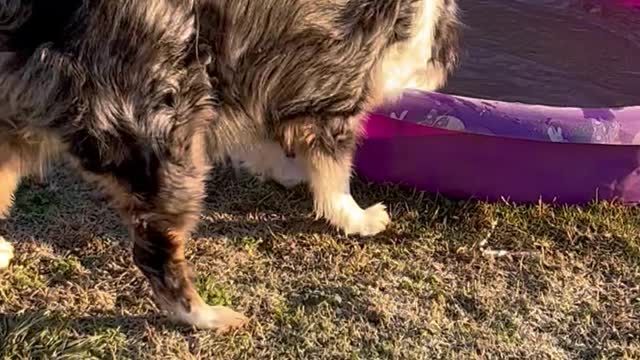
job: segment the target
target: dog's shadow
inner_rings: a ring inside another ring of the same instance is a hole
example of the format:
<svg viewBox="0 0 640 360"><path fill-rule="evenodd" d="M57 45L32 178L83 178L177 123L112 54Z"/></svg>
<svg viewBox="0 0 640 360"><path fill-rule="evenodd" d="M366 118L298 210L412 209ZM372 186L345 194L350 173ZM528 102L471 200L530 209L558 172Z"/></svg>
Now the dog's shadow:
<svg viewBox="0 0 640 360"><path fill-rule="evenodd" d="M355 198L364 208L381 201L388 206L393 220L391 229L373 237L345 236L322 219L317 219L313 213L312 197L304 184L289 190L273 182L262 182L247 174L238 174L228 167L220 167L212 171L207 186L208 193L199 225L193 235L193 241L217 241L224 240L224 244L241 248L249 242L262 244L257 250L267 253L273 249L272 245L282 241L323 236L332 238L338 242L347 242L351 244L400 244L410 247L412 243L423 240L412 235L417 227L429 228L445 221L451 226L478 216L478 203L449 201L441 198L422 194L412 190L380 185L369 184L357 178L353 180L352 188ZM16 194L14 206L8 219L0 221L0 235L17 245L19 253L21 243L45 245L56 253L76 255L81 258L94 250L85 251L86 247L98 246L119 251L128 251L131 245L127 231L116 214L103 197L89 184L80 179L65 166L52 172L44 182L31 179L25 180ZM395 219L402 219L403 224L397 227Z"/></svg>
<svg viewBox="0 0 640 360"><path fill-rule="evenodd" d="M0 355L16 355L13 348L23 351L29 348L29 344L37 347L46 352L48 346L55 350L57 341L67 344L71 342L72 346L65 346L65 351L86 351L97 345L96 351L104 351L104 345L114 340L114 334L111 330L116 329L119 334L139 336L143 335L148 341L153 343L157 337L168 332L187 340L187 345L197 344L197 337L207 331L176 323L159 313L150 313L139 315L124 314L114 311L108 311L87 315L79 316L66 312L37 309L31 309L15 313L0 312ZM309 314L328 306L332 307L337 313L337 320L346 322L363 321L376 326L385 321L385 315L374 301L348 287L332 286L303 287L286 299L286 310L273 320L276 325L283 323L283 332L279 335L286 336L289 327L290 317L295 317L297 309L303 308ZM252 332L255 324L255 318L246 328L224 334L228 336L243 336ZM134 343L124 342L130 349L116 349L134 354L140 350Z"/></svg>
<svg viewBox="0 0 640 360"><path fill-rule="evenodd" d="M103 272L116 259L125 277L132 275L133 267L130 257L130 243L127 232L115 213L91 186L80 180L65 168L53 172L46 182L26 181L16 195L15 207L9 219L0 221L0 234L17 245L18 256L28 257L33 255L20 252L34 249L23 244L45 245L56 253L75 256L91 275ZM263 183L247 175L238 175L228 168L221 168L213 171L208 184L208 194L201 222L194 236L194 241L216 242L224 237L226 246L237 247L240 252L248 240L260 243L256 250L276 260L286 261L287 254L282 253L275 244L282 241L295 241L305 236L312 242L315 236L329 236L339 242L348 241L350 245L371 244L395 244L399 240L404 248L422 240L403 233L411 231L401 226L371 238L345 237L322 220L316 220L312 212L312 198L305 186L287 189L270 182ZM406 226L408 221L416 226L429 227L447 217L450 221L473 216L474 206L453 202L444 207L449 212L426 216L432 212L429 206L441 207L442 201L420 195L412 191L365 183L360 180L354 180L354 196L366 207L382 200L388 205L393 217L403 218ZM55 324L65 320L73 329L91 329L96 324L105 327L120 327L124 324L134 332L150 324L164 326L165 322L155 317L130 317L106 313L93 317L80 318L37 310L19 315L0 314L0 322L11 328L35 318ZM352 317L365 316L372 321L377 321L373 304L351 292L348 288L322 288L312 286L287 296L288 308L295 308L301 304L310 309L334 301L343 301L340 306L343 316ZM407 213L419 212L422 216L411 220ZM144 285L136 284L130 288L143 289ZM136 281L143 282L141 275Z"/></svg>
<svg viewBox="0 0 640 360"><path fill-rule="evenodd" d="M120 220L102 195L67 169L63 168L52 172L44 182L26 178L15 195L15 203L7 220L0 220L0 234L13 242L28 241L50 245L53 249L66 250L76 249L94 237L105 238L126 242L129 235ZM285 189L278 185L268 182L263 183L247 175L237 175L225 167L214 171L207 187L208 193L201 221L193 237L213 239L217 237L240 241L248 236L269 238L276 234L283 236L333 231L328 225L313 218L309 196L304 188Z"/></svg>
<svg viewBox="0 0 640 360"><path fill-rule="evenodd" d="M344 236L322 219L316 219L312 210L313 206L311 196L304 184L289 190L271 181L262 182L246 174L237 174L227 167L220 167L212 172L207 185L207 197L199 226L194 234L194 238L216 239L222 237L233 242L241 242L248 237L260 238L268 242L283 237L325 234L340 238ZM89 239L99 237L127 241L128 235L120 220L101 195L90 185L79 179L65 167L52 172L45 181L26 179L16 194L15 201L10 217L6 220L0 220L0 234L12 241L19 242L24 240L51 245L55 249L69 250L76 249ZM394 199L390 199L385 186L366 184L359 180L354 180L354 195L364 208L381 201L391 206L395 216L402 216L404 212L412 210L405 206L393 209L394 202L404 202L405 198L412 196L410 191L402 192L392 191ZM383 233L382 236L360 240L364 242L386 241Z"/></svg>
<svg viewBox="0 0 640 360"><path fill-rule="evenodd" d="M113 358L117 358L116 353L127 353L136 358L143 358L149 355L144 350L135 346L135 342L125 341L114 333L113 329L118 329L116 333L142 335L145 340L151 344L157 344L157 337L167 331L178 331L189 347L197 346L196 330L192 328L178 325L159 314L149 315L122 315L115 313L105 313L94 316L76 316L72 314L40 310L19 312L18 314L0 313L0 356L15 357L21 354L30 357L37 353L44 357L52 356L63 348L65 357L82 358L102 358L111 354Z"/></svg>

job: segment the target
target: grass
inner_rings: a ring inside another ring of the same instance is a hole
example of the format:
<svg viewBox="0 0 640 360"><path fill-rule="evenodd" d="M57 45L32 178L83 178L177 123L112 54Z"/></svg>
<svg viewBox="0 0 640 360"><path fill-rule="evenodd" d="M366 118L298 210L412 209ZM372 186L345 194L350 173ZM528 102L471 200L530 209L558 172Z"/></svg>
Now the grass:
<svg viewBox="0 0 640 360"><path fill-rule="evenodd" d="M309 196L303 188L290 192L271 184L260 184L250 178L238 180L222 169L214 174L202 223L188 250L198 274L197 286L208 303L229 305L253 318L248 328L225 336L176 326L160 317L149 296L149 287L132 263L127 235L111 211L91 194L90 188L60 169L46 185L29 182L20 189L11 219L0 224L0 234L16 244L16 258L9 270L0 274L0 359L54 358L59 359L316 359L540 358L567 359L640 358L640 210L605 203L579 208L541 205L523 206L452 201L399 188L355 182L355 195L365 205L384 199L395 221L386 233L370 239L341 236L323 223L313 220Z"/></svg>

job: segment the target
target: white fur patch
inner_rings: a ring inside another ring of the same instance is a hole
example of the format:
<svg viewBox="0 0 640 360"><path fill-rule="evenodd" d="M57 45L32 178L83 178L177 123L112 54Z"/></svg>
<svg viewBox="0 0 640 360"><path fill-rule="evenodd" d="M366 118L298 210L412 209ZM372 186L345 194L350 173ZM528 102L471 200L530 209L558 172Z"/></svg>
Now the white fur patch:
<svg viewBox="0 0 640 360"><path fill-rule="evenodd" d="M226 307L222 306L210 306L205 304L201 304L193 307L191 313L182 308L177 309L171 314L175 319L179 321L193 326L199 329L206 329L215 330L221 332L227 331L236 328L238 328L245 324L248 320L245 316Z"/></svg>
<svg viewBox="0 0 640 360"><path fill-rule="evenodd" d="M273 180L288 188L290 188L305 182L307 178L303 168L297 159L288 158L280 146L274 142L264 142L253 146L249 149L237 151L231 155L232 163L235 169L244 169L256 176L264 179L268 178Z"/></svg>
<svg viewBox="0 0 640 360"><path fill-rule="evenodd" d="M329 159L325 160L317 163L308 163L311 189L313 193L315 210L318 217L322 216L333 225L347 234L354 234L364 236L372 236L384 231L390 222L390 218L385 208L381 203L363 210L353 198L350 192L350 181L351 169L350 162L346 164L338 164Z"/></svg>
<svg viewBox="0 0 640 360"><path fill-rule="evenodd" d="M397 44L388 50L380 65L379 74L382 94L385 100L392 100L397 97L406 89L434 90L442 86L447 76L443 70L430 68L427 63L430 58L435 35L435 27L444 5L443 0L423 0L417 21L414 26L412 35L409 40Z"/></svg>
<svg viewBox="0 0 640 360"><path fill-rule="evenodd" d="M2 270L6 269L9 265L14 256L14 253L13 246L2 237L0 235L0 270Z"/></svg>

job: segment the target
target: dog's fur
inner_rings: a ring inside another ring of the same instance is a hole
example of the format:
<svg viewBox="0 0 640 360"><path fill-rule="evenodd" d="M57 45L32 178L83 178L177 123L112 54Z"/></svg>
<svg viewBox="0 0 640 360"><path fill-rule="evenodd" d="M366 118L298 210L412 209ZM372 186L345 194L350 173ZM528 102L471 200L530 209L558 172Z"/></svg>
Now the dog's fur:
<svg viewBox="0 0 640 360"><path fill-rule="evenodd" d="M149 280L160 305L181 320L200 327L222 329L240 325L246 318L226 308L206 306L195 291L184 255L184 244L199 215L207 167L206 152L215 161L230 155L248 161L249 168L258 169L288 185L308 180L314 196L316 212L347 233L370 235L383 231L390 218L381 204L364 210L351 198L349 186L353 153L360 136L364 112L386 100L393 100L406 87L432 89L441 85L456 62L458 32L454 0L134 0L0 0L0 213L7 215L15 188L23 176L42 173L44 164L58 154L67 155L84 176L104 188L132 232L134 261ZM9 257L13 252L2 250L0 256Z"/></svg>
<svg viewBox="0 0 640 360"><path fill-rule="evenodd" d="M194 288L184 253L184 243L199 217L207 167L203 133L208 121L214 121L210 83L203 63L195 55L195 7L191 0L155 0L133 1L105 0L0 0L0 168L0 213L7 215L15 188L23 176L42 173L45 163L58 155L67 155L84 176L103 188L129 228L133 242L134 260L149 281L160 306L179 319L200 327L222 329L245 322L244 316L222 307L209 307L200 298ZM2 251L0 255L11 256L11 251Z"/></svg>
<svg viewBox="0 0 640 360"><path fill-rule="evenodd" d="M273 178L288 187L308 180L314 197L316 213L348 234L373 235L383 230L389 222L389 216L381 203L364 210L352 198L349 187L353 154L361 133L362 121L366 112L382 102L395 100L405 88L432 90L442 86L457 62L459 30L455 0L262 0L204 0L200 13L201 41L207 43L213 51L213 62L208 66L213 86L221 101L217 111L222 121L214 123L209 133L212 138L211 153L218 155L228 154L236 166L244 167L261 176Z"/></svg>

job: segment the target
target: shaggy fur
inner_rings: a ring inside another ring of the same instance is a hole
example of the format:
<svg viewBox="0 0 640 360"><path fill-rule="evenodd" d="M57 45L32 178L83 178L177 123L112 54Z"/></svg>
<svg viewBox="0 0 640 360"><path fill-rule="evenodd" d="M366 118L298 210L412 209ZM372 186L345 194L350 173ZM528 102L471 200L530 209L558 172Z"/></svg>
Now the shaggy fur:
<svg viewBox="0 0 640 360"><path fill-rule="evenodd" d="M353 154L361 135L362 121L366 112L382 102L395 100L406 87L431 90L441 87L457 62L458 36L457 6L453 0L264 0L204 0L199 11L201 41L209 46L213 54L213 61L208 68L215 93L220 99L218 110L220 121L213 123L209 133L210 153L220 158L229 154L234 162L261 176L273 178L287 187L308 181L315 200L315 212L348 234L373 235L384 230L390 218L381 203L363 210L351 196L349 188Z"/></svg>
<svg viewBox="0 0 640 360"><path fill-rule="evenodd" d="M207 169L203 130L214 119L209 79L195 49L195 10L193 2L188 0L153 0L135 1L113 0L0 0L0 184L0 214L8 215L13 193L23 176L43 173L45 163L58 155L66 155L83 175L104 189L130 229L135 262L148 279L160 306L178 319L199 327L221 329L239 325L245 321L243 316L225 308L207 306L196 293L184 255L184 243L199 216L204 190L204 179ZM8 259L13 255L4 242L0 256Z"/></svg>
<svg viewBox="0 0 640 360"><path fill-rule="evenodd" d="M363 210L350 195L349 183L353 154L360 135L365 112L383 101L395 99L404 87L431 89L440 86L456 62L458 32L454 0L138 0L0 0L0 204L0 215L8 214L14 190L23 176L42 173L46 162L62 154L71 160L85 177L102 187L131 230L134 261L149 280L160 306L182 321L204 328L225 329L243 324L245 317L226 308L207 306L196 293L184 255L185 241L198 220L203 194L207 152L215 161L230 156L246 161L246 165L289 186L307 180L314 195L315 211L348 234L372 235L384 230L390 218L381 204ZM0 244L0 265L5 265L13 254L5 242Z"/></svg>

